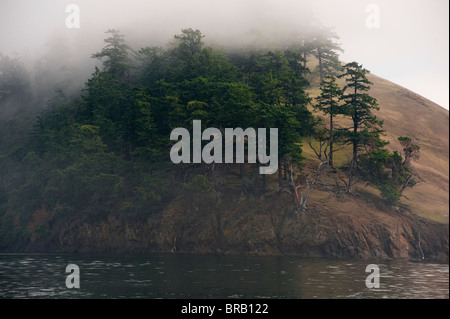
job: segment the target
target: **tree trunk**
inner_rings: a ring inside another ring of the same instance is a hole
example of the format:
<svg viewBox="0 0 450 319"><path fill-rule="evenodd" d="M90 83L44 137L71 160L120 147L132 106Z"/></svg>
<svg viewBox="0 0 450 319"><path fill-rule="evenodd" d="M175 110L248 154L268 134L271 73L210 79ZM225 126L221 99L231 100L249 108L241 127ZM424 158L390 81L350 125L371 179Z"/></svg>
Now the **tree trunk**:
<svg viewBox="0 0 450 319"><path fill-rule="evenodd" d="M299 210L303 211L306 210L307 206L307 202L309 197L310 192L319 177L322 166L328 162L325 161L320 163L318 167L315 171L313 175L312 180L308 180L308 178L306 178L306 188L304 192L300 197L299 206ZM296 190L295 191L296 196L298 195ZM297 189L298 187L295 188Z"/></svg>
<svg viewBox="0 0 450 319"><path fill-rule="evenodd" d="M278 162L278 177L279 187L280 191L282 187L282 177L281 164L282 163Z"/></svg>
<svg viewBox="0 0 450 319"><path fill-rule="evenodd" d="M403 193L404 190L408 187L409 183L412 178L412 176L414 175L410 174L405 182L402 187L400 192Z"/></svg>
<svg viewBox="0 0 450 319"><path fill-rule="evenodd" d="M319 66L320 82L320 86L322 86L324 78L323 74L322 57L321 51L319 47L318 50L318 54Z"/></svg>
<svg viewBox="0 0 450 319"><path fill-rule="evenodd" d="M357 93L357 88L355 83L355 88L353 100L354 106L354 113L352 118L353 120L353 166L355 170L355 174L358 169L357 155L358 149L358 141L357 137L358 129L358 118L356 101Z"/></svg>
<svg viewBox="0 0 450 319"><path fill-rule="evenodd" d="M354 128L354 132L353 147L353 151L352 166L355 171L355 173L358 169L358 163L357 158L358 154L358 142L356 139L357 130L357 126L355 124Z"/></svg>
<svg viewBox="0 0 450 319"><path fill-rule="evenodd" d="M330 143L329 158L329 166L332 167L333 167L333 111L331 108L330 117L330 138L329 145Z"/></svg>

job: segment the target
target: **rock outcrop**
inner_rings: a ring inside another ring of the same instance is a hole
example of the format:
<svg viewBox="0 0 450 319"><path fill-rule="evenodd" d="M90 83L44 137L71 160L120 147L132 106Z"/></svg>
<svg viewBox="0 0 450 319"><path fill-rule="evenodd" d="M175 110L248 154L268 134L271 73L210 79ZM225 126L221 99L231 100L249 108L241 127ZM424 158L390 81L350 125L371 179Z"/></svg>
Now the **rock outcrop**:
<svg viewBox="0 0 450 319"><path fill-rule="evenodd" d="M168 204L161 213L148 216L147 220L137 220L133 222L110 215L99 221L94 222L81 218L70 217L62 219L51 226L51 233L45 241L36 238L31 242L23 243L13 250L32 251L75 252L118 252L149 253L154 252L202 254L281 255L291 255L305 257L363 258L403 258L407 259L448 261L449 235L448 225L424 220L402 208L386 211L382 211L368 204L362 199L348 198L339 205L339 199L333 199L336 203L313 201L307 210L302 212L296 211L292 199L288 194L279 192L266 195L261 198L249 198L231 197L218 203L208 194L183 194Z"/></svg>

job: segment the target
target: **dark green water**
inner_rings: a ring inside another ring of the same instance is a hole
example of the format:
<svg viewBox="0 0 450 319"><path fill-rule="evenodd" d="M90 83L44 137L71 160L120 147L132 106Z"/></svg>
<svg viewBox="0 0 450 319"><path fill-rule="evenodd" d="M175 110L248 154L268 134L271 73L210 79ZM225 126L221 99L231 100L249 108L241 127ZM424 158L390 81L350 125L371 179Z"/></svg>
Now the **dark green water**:
<svg viewBox="0 0 450 319"><path fill-rule="evenodd" d="M249 257L165 255L85 255L81 254L65 255L33 254L0 254L0 298L174 298L178 299L195 298L370 298L449 298L449 264L397 261L378 261L311 259L288 257ZM67 289L66 284L66 276L65 269L68 264L76 264L80 270L80 288ZM380 271L380 288L370 289L366 287L366 277L370 274L365 272L367 264L378 264Z"/></svg>

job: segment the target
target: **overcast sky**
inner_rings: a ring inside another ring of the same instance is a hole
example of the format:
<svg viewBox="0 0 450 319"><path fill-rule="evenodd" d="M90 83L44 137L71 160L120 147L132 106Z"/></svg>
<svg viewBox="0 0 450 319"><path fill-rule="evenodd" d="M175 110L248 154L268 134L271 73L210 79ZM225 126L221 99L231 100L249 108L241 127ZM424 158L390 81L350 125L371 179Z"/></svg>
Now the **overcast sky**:
<svg viewBox="0 0 450 319"><path fill-rule="evenodd" d="M344 52L340 57L344 62L357 61L373 73L412 90L448 109L449 103L449 0L317 0L309 2L301 0L85 0L0 0L0 53L9 54L16 52L22 56L37 57L48 50L49 43L66 40L71 44L70 49L87 58L103 46L104 31L110 28L118 28L125 34L127 41L138 43L142 46L160 44L168 41L183 28L200 29L209 38L235 38L255 30L270 36L300 26L305 15L315 14L323 24L334 29L339 36ZM80 7L80 28L68 29L66 25L66 6L72 3Z"/></svg>

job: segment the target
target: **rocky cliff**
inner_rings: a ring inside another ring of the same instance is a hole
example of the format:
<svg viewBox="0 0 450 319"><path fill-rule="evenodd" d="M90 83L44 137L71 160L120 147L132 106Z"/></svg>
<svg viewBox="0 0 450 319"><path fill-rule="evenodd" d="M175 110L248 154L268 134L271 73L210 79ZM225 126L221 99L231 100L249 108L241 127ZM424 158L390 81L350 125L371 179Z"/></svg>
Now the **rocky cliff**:
<svg viewBox="0 0 450 319"><path fill-rule="evenodd" d="M388 209L378 202L356 195L345 195L338 198L322 192L312 198L307 210L299 212L295 208L292 196L286 193L272 192L259 198L243 197L238 194L224 194L219 202L211 193L194 194L185 192L170 202L160 214L154 214L145 219L132 221L111 215L94 222L73 214L50 225L51 232L43 238L36 236L30 241L19 243L11 250L66 252L130 252L149 253L154 252L211 254L272 255L292 255L304 257L369 258L401 258L421 260L448 260L449 236L448 225L422 219L401 207Z"/></svg>

